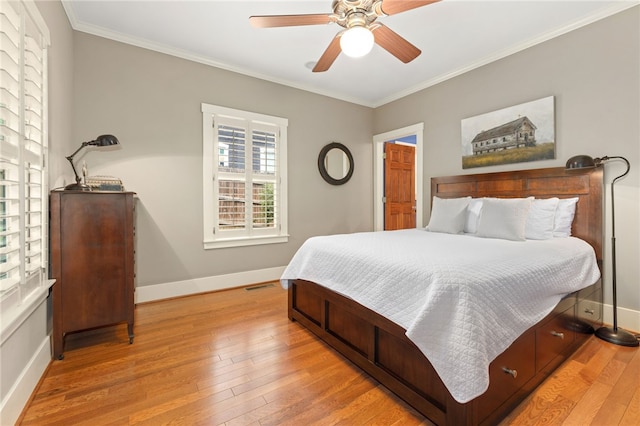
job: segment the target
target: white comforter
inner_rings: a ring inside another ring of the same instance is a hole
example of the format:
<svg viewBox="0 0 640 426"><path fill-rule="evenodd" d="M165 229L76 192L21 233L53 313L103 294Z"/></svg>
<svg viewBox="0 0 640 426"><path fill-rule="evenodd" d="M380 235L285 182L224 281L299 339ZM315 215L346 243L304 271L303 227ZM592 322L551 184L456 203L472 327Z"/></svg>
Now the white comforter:
<svg viewBox="0 0 640 426"><path fill-rule="evenodd" d="M489 383L488 366L492 360L510 346L517 337L548 314L565 295L595 283L600 275L593 249L585 242L574 237L520 242L430 232L419 229L397 231L372 232L309 238L295 255L281 277L282 286L287 288L290 280L299 278L315 282L344 295L377 312L406 329L407 335L427 357L454 398L462 404L484 393Z"/></svg>

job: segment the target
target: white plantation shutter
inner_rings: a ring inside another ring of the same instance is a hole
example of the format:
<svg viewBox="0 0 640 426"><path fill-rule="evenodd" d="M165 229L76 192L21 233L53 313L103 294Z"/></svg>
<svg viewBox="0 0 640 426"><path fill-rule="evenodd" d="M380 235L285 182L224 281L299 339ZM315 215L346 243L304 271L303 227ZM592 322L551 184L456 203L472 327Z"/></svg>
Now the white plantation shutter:
<svg viewBox="0 0 640 426"><path fill-rule="evenodd" d="M218 216L218 229L227 231L238 230L244 232L247 228L246 218L248 213L246 207L246 172L245 168L247 143L246 139L247 129L242 127L243 123L230 120L227 124L220 123L217 130L218 146L218 178L215 184L218 192L217 202Z"/></svg>
<svg viewBox="0 0 640 426"><path fill-rule="evenodd" d="M0 6L0 299L3 315L17 306L35 290L43 285L46 280L47 203L46 166L47 140L47 59L48 31L33 3L14 1L1 1Z"/></svg>
<svg viewBox="0 0 640 426"><path fill-rule="evenodd" d="M3 294L10 290L20 283L20 267L21 263L20 248L20 217L18 171L18 165L2 157L0 164L0 277L0 294Z"/></svg>
<svg viewBox="0 0 640 426"><path fill-rule="evenodd" d="M252 225L255 230L259 229L272 230L277 226L277 219L279 216L278 206L279 207L277 178L278 174L276 158L277 156L277 128L259 128L257 126L253 128L252 137L252 163L253 167L252 174L253 194Z"/></svg>
<svg viewBox="0 0 640 426"><path fill-rule="evenodd" d="M287 119L263 115L203 104L202 109L203 113L204 231L204 247L211 248L284 242L287 238L286 207L286 139Z"/></svg>

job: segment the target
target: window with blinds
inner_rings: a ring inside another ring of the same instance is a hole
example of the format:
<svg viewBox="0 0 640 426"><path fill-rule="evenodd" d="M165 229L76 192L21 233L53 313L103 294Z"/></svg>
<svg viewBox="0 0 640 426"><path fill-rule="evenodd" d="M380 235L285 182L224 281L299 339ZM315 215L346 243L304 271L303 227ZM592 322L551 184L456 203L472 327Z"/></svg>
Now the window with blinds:
<svg viewBox="0 0 640 426"><path fill-rule="evenodd" d="M287 241L286 166L286 143L287 119L268 116L206 104L202 104L203 119L204 225L204 248L211 248L272 243Z"/></svg>
<svg viewBox="0 0 640 426"><path fill-rule="evenodd" d="M45 282L47 227L46 218L47 198L45 157L47 148L46 50L48 43L48 31L34 4L14 1L0 3L0 302L4 312L18 305Z"/></svg>

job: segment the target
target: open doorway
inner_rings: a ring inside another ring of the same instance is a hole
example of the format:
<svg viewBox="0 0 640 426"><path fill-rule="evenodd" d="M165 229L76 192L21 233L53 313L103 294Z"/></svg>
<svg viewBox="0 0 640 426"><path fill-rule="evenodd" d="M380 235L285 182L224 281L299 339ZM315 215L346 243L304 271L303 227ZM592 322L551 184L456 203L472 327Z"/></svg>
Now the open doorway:
<svg viewBox="0 0 640 426"><path fill-rule="evenodd" d="M390 142L407 145L415 145L415 227L421 228L423 224L423 136L424 123L420 123L373 136L374 170L374 231L385 230L385 160L384 156L385 148L385 143Z"/></svg>

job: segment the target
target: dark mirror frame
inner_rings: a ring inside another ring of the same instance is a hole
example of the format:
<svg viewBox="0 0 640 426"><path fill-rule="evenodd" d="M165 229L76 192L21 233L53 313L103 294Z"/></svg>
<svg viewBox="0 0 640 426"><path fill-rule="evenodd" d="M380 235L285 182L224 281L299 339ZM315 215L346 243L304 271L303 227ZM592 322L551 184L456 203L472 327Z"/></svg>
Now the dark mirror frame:
<svg viewBox="0 0 640 426"><path fill-rule="evenodd" d="M341 185L349 181L353 174L354 168L354 162L353 157L349 149L343 144L336 142L332 142L323 147L318 156L318 169L323 179L330 184L335 185ZM349 169L346 175L340 179L336 179L330 176L325 166L325 157L331 149L338 149L348 156L349 164Z"/></svg>

